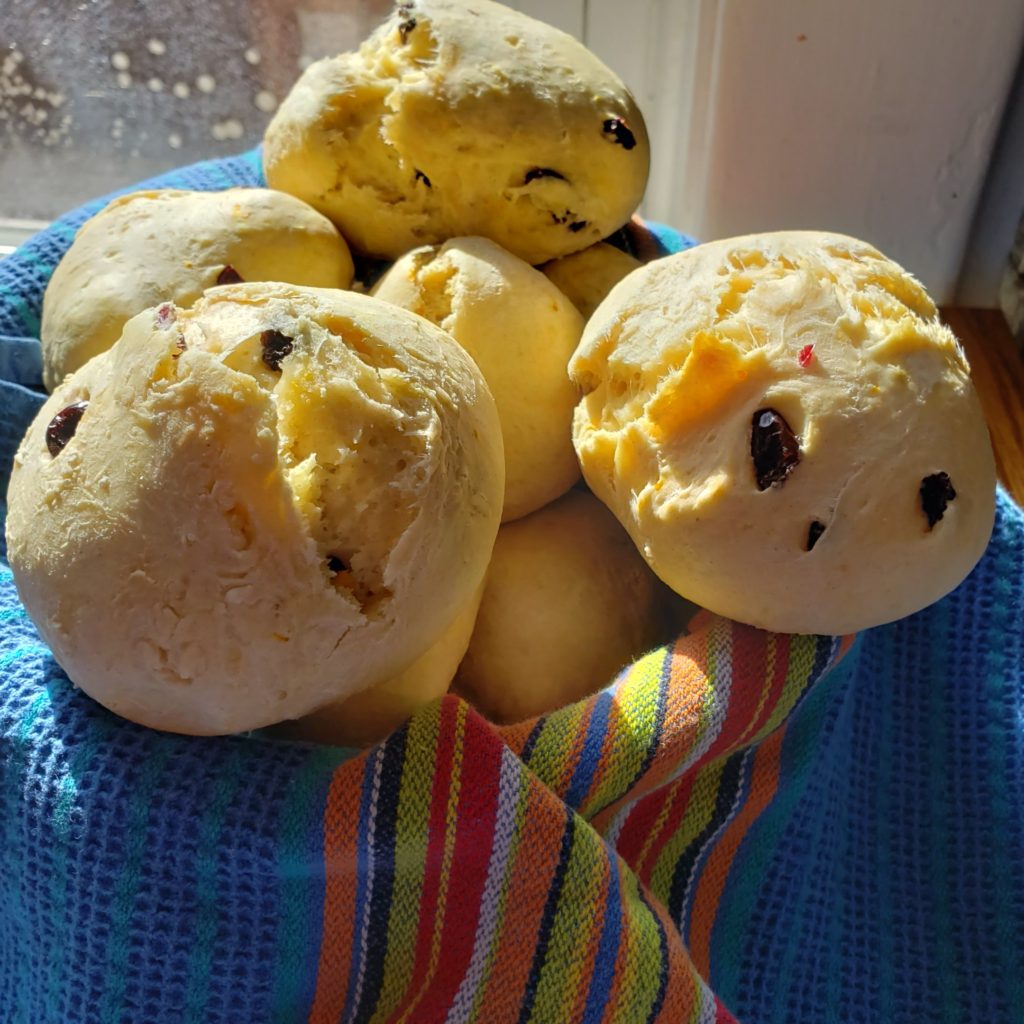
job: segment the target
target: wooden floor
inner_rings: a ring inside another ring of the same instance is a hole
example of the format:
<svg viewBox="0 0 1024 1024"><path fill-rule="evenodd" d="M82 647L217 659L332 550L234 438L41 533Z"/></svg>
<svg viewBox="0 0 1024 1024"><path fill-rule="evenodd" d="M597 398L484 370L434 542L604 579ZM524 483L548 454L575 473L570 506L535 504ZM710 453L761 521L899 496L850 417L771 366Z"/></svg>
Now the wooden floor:
<svg viewBox="0 0 1024 1024"><path fill-rule="evenodd" d="M942 311L943 318L961 341L971 366L973 378L986 412L1000 479L1019 504L1024 505L1024 360L1011 335L1002 314L996 310L949 308Z"/></svg>

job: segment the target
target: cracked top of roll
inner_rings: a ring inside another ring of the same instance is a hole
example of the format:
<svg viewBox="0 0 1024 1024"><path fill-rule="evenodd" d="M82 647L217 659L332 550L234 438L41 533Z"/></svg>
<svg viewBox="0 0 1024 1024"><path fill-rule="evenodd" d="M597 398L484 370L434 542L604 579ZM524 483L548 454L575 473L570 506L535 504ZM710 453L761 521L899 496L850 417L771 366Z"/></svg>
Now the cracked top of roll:
<svg viewBox="0 0 1024 1024"><path fill-rule="evenodd" d="M489 0L412 0L398 4L390 18L356 51L314 63L306 70L270 123L263 145L267 183L301 198L331 218L354 247L373 256L395 258L413 247L462 235L485 235L533 265L587 247L627 222L643 195L649 168L649 145L642 116L622 81L578 41L563 32Z"/></svg>
<svg viewBox="0 0 1024 1024"><path fill-rule="evenodd" d="M414 250L399 259L377 284L374 295L425 316L448 333L474 358L494 396L502 426L506 462L504 522L535 511L567 491L579 479L579 469L571 438L571 421L578 394L568 378L567 363L582 335L583 319L566 296L541 273L485 238L464 238Z"/></svg>
<svg viewBox="0 0 1024 1024"><path fill-rule="evenodd" d="M574 440L586 481L625 525L652 567L677 593L719 614L779 632L847 633L906 616L944 595L966 576L986 547L994 516L995 467L985 422L961 349L919 282L864 241L809 230L756 235L709 243L647 265L621 281L593 314L569 369L584 394L574 418Z"/></svg>
<svg viewBox="0 0 1024 1024"><path fill-rule="evenodd" d="M429 647L483 579L502 510L503 458L495 402L470 357L428 321L381 301L350 293L279 285L241 284L214 289L187 311L165 304L134 317L115 346L68 378L48 400L19 448L11 481L7 526L11 567L27 610L71 679L108 708L141 724L189 734L235 733L294 717L396 675Z"/></svg>

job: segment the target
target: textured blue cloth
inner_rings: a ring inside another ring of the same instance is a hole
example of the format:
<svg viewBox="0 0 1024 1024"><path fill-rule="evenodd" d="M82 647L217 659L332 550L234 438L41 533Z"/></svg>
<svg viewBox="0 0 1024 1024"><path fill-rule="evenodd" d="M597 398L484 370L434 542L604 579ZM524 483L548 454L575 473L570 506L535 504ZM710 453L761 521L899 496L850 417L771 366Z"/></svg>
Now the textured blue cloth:
<svg viewBox="0 0 1024 1024"><path fill-rule="evenodd" d="M1000 494L995 535L983 560L958 591L916 616L863 634L843 663L810 691L788 724L780 758L778 795L755 822L739 851L711 938L710 987L744 1022L1024 1022L1024 516L1006 494ZM321 853L322 805L332 769L345 753L252 737L200 740L162 735L116 719L73 688L24 615L5 564L0 568L0 1023L221 1022L241 1024L297 1019L280 1008L304 1005L316 924L302 918L290 887ZM37 335L42 292L53 266L97 201L63 218L0 264L0 489L3 495L16 442L41 403ZM201 189L261 183L258 153L176 171L150 184Z"/></svg>

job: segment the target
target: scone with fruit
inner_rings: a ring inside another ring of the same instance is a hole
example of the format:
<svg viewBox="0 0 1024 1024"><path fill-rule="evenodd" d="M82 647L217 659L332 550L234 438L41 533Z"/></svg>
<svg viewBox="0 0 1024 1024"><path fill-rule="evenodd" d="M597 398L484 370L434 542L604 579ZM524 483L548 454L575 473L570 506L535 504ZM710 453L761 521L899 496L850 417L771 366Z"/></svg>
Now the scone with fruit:
<svg viewBox="0 0 1024 1024"><path fill-rule="evenodd" d="M413 247L464 235L485 235L533 265L586 247L614 232L631 217L645 190L649 167L649 146L642 115L622 81L575 38L490 0L405 0L359 50L311 64L278 109L264 136L264 166L269 186L294 194L331 218L355 248L372 256L396 258Z"/></svg>
<svg viewBox="0 0 1024 1024"><path fill-rule="evenodd" d="M607 242L600 242L588 248L550 262L539 269L570 299L584 318L588 320L613 287L630 273L642 266L641 261Z"/></svg>
<svg viewBox="0 0 1024 1024"><path fill-rule="evenodd" d="M429 649L398 675L352 695L331 702L296 720L282 723L273 733L282 737L350 747L368 746L384 739L420 708L446 693L467 650L474 627L483 589L482 583L469 601L456 615Z"/></svg>
<svg viewBox="0 0 1024 1024"><path fill-rule="evenodd" d="M349 288L353 277L353 262L346 242L326 218L292 196L260 188L234 188L219 192L160 190L135 192L116 199L83 225L52 275L44 295L41 326L44 383L51 392L64 377L117 341L127 321L143 310L166 300L187 308L209 287L244 281L278 281L315 287Z"/></svg>
<svg viewBox="0 0 1024 1024"><path fill-rule="evenodd" d="M118 343L66 380L47 401L19 447L10 486L7 528L10 562L25 607L70 679L110 710L142 724L182 733L229 734L293 718L394 677L429 649L479 588L500 521L504 462L494 399L471 359L432 323L389 304L343 291L249 284L214 289L187 311L168 303L131 319Z"/></svg>
<svg viewBox="0 0 1024 1024"><path fill-rule="evenodd" d="M506 464L506 489L502 520L509 521L536 510L566 492L580 476L571 436L572 417L578 394L568 375L567 364L580 339L584 320L565 295L540 272L485 238L458 238L439 246L416 249L399 259L376 286L373 294L427 317L451 335L473 357L495 397L503 433Z"/></svg>
<svg viewBox="0 0 1024 1024"><path fill-rule="evenodd" d="M713 612L769 630L796 633L848 633L906 616L943 596L963 580L986 548L994 519L995 469L987 428L963 353L923 288L911 275L863 241L823 232L782 232L716 241L648 264L620 281L590 319L569 370L584 394L573 420L575 443L587 483L617 516L655 572L678 593Z"/></svg>
<svg viewBox="0 0 1024 1024"><path fill-rule="evenodd" d="M629 537L604 506L584 490L575 490L529 516L501 526L487 575L475 627L454 687L491 719L501 722L521 721L577 701L610 683L616 672L659 643L669 640L679 626L670 617L678 610L664 587L634 548Z"/></svg>

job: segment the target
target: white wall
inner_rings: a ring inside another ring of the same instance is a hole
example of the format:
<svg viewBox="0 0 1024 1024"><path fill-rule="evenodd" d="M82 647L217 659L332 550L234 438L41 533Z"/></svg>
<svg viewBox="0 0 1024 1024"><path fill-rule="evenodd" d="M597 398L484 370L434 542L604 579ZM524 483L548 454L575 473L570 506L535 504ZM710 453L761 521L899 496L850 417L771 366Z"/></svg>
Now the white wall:
<svg viewBox="0 0 1024 1024"><path fill-rule="evenodd" d="M585 34L585 0L498 0L521 11L529 16L550 24L582 40Z"/></svg>
<svg viewBox="0 0 1024 1024"><path fill-rule="evenodd" d="M706 239L780 228L823 228L854 234L873 243L918 275L940 303L952 301L972 221L1024 35L1023 0L609 0L520 0L515 6L576 33L625 79L639 101L652 136L653 166L644 212Z"/></svg>

